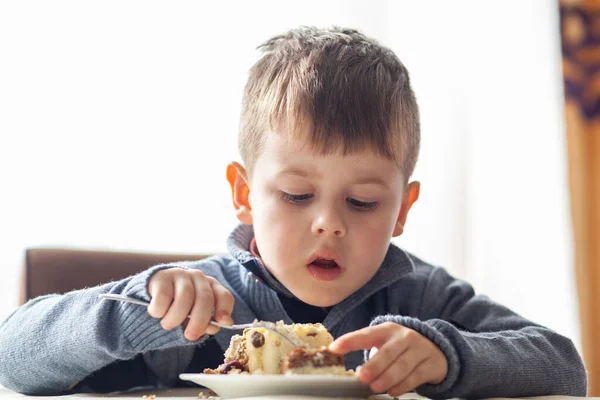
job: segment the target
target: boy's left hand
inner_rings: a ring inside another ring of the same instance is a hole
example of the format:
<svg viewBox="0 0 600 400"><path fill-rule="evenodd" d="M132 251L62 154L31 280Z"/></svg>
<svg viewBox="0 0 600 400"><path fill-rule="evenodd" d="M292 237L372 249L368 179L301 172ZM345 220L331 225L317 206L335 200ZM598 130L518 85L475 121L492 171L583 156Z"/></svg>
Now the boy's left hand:
<svg viewBox="0 0 600 400"><path fill-rule="evenodd" d="M328 347L333 353L343 354L352 351L375 348L368 361L357 370L357 376L360 381L370 385L374 392L386 392L393 396L397 396L413 390L423 384L438 384L444 380L448 371L448 363L446 357L436 345L424 336L413 330L395 323L388 322L366 328L341 336Z"/></svg>

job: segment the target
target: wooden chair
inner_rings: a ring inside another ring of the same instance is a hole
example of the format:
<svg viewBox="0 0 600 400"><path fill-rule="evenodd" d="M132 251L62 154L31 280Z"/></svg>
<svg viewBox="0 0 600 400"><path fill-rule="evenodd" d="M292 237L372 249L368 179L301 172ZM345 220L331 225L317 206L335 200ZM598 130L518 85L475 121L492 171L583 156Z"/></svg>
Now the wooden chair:
<svg viewBox="0 0 600 400"><path fill-rule="evenodd" d="M63 248L31 248L26 250L21 282L20 303L24 304L28 300L42 295L54 293L65 293L72 290L94 286L114 280L118 280L145 270L152 266L164 263L179 261L199 260L210 256L206 254L167 254L113 251L79 250Z"/></svg>

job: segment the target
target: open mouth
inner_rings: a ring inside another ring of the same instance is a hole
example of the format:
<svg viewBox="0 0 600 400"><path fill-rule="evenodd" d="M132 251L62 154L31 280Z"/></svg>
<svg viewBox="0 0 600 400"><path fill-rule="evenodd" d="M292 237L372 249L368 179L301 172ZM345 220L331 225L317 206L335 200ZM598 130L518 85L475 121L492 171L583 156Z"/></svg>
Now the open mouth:
<svg viewBox="0 0 600 400"><path fill-rule="evenodd" d="M324 281L331 281L337 278L341 274L342 270L340 266L333 260L325 259L321 258L317 258L307 266L309 272L315 280Z"/></svg>
<svg viewBox="0 0 600 400"><path fill-rule="evenodd" d="M317 259L310 265L314 265L321 268L325 268L328 269L338 267L337 263L336 262L332 260L322 259Z"/></svg>

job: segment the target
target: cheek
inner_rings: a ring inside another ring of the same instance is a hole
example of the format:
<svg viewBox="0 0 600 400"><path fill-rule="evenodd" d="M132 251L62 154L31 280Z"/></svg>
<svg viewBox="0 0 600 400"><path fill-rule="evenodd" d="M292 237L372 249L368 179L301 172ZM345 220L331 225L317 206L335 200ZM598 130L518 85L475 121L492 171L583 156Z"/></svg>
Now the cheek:
<svg viewBox="0 0 600 400"><path fill-rule="evenodd" d="M372 215L362 219L357 223L359 232L368 242L389 241L390 239L396 222L397 216L392 210L381 210L383 211L375 215Z"/></svg>
<svg viewBox="0 0 600 400"><path fill-rule="evenodd" d="M381 224L378 229L363 230L360 239L356 241L362 244L359 248L367 248L371 251L359 251L357 255L361 260L365 261L368 266L381 257L386 252L390 242L390 237L384 229L381 229Z"/></svg>
<svg viewBox="0 0 600 400"><path fill-rule="evenodd" d="M289 204L284 201L275 193L265 191L257 194L252 198L256 206L253 210L253 219L255 225L265 225L266 228L272 230L289 229L299 224L303 219L303 213L298 209L293 208L294 206Z"/></svg>
<svg viewBox="0 0 600 400"><path fill-rule="evenodd" d="M370 265L377 264L380 258L382 261L389 247L391 237L396 220L395 215L391 217L391 212L383 213L375 218L370 218L364 219L353 228L355 237L353 241L355 246L359 248L367 248L372 249L368 252L358 251L355 256L365 265Z"/></svg>
<svg viewBox="0 0 600 400"><path fill-rule="evenodd" d="M269 196L255 195L254 199L256 206L253 210L253 222L255 233L261 254L265 262L270 265L288 264L284 261L296 253L296 244L301 241L299 237L302 230L300 227L302 222L301 213L295 212L290 212L289 206L275 196Z"/></svg>

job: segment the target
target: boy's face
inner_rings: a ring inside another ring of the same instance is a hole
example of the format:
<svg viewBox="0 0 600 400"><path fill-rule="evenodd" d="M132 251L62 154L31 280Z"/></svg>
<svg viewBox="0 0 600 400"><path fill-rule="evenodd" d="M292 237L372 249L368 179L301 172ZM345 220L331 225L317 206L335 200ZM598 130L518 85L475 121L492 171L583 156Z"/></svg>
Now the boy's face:
<svg viewBox="0 0 600 400"><path fill-rule="evenodd" d="M312 305L325 307L337 304L357 290L373 277L383 261L392 237L401 234L408 210L418 196L419 185L415 181L405 188L402 173L393 161L368 153L344 156L340 154L326 155L315 154L300 143L286 140L282 135L268 134L264 143L264 147L253 168L251 182L247 182L244 168L235 163L228 165L228 178L232 186L234 201L240 221L254 226L255 238L261 257L269 271L299 299Z"/></svg>

